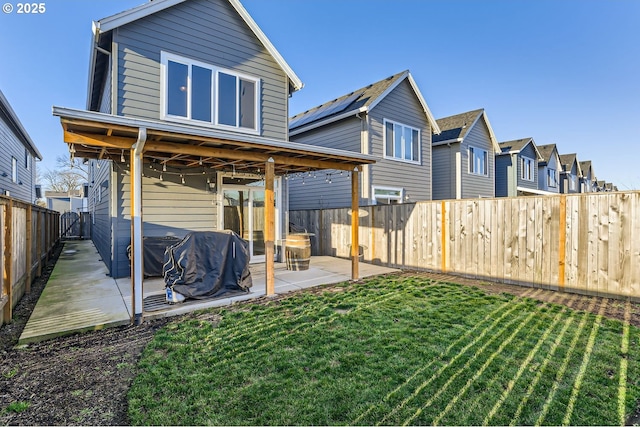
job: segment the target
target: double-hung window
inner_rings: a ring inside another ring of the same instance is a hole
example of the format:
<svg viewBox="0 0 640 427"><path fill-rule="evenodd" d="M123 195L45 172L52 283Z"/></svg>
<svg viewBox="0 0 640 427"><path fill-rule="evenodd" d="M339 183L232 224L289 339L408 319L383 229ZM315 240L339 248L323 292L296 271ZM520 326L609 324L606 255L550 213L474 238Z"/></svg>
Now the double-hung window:
<svg viewBox="0 0 640 427"><path fill-rule="evenodd" d="M197 122L225 128L230 128L255 133L259 133L259 79L253 77L174 55L162 51L161 59L162 69L162 104L163 118L171 120Z"/></svg>
<svg viewBox="0 0 640 427"><path fill-rule="evenodd" d="M469 173L472 174L488 176L488 152L482 149L474 147L469 147L468 152Z"/></svg>
<svg viewBox="0 0 640 427"><path fill-rule="evenodd" d="M558 180L557 175L557 171L554 169L547 169L547 186L549 187L553 187L553 188L557 187L557 182Z"/></svg>
<svg viewBox="0 0 640 427"><path fill-rule="evenodd" d="M535 163L533 159L526 157L521 157L521 179L528 181L534 181L535 177L534 171Z"/></svg>
<svg viewBox="0 0 640 427"><path fill-rule="evenodd" d="M373 200L374 204L395 204L402 203L403 193L403 188L381 187L373 186Z"/></svg>
<svg viewBox="0 0 640 427"><path fill-rule="evenodd" d="M396 160L400 160L415 163L420 163L419 151L420 147L420 130L409 126L394 122L384 119L384 144L385 148L384 157Z"/></svg>

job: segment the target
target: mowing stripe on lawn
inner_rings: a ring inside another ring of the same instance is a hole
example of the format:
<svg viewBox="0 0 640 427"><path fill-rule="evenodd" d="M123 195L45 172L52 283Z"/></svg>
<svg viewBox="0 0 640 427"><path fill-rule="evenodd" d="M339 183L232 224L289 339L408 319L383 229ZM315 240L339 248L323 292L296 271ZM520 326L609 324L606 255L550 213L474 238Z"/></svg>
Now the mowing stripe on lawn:
<svg viewBox="0 0 640 427"><path fill-rule="evenodd" d="M430 422L434 425L438 425L442 419L453 407L456 403L467 391L472 385L484 372L491 364L497 356L501 354L504 350L520 332L525 325L523 322L506 340L504 340L500 345L487 359L480 369L478 369L472 377L468 379L464 386L460 389L456 395L438 415ZM532 327L531 326L523 338L522 341L533 333ZM535 325L541 324L544 319L541 315L534 324ZM535 313L531 313L527 319L527 322ZM498 375L497 373L491 383L493 383ZM559 319L561 312L556 317L556 321ZM551 326L546 331L548 332L551 330ZM554 322L552 326L555 326L556 322Z"/></svg>
<svg viewBox="0 0 640 427"><path fill-rule="evenodd" d="M423 412L423 410L432 404L434 400L438 398L453 382L458 376L462 374L464 370L468 369L472 362L494 341L510 326L518 320L518 317L515 317L507 323L498 333L493 336L479 349L473 355L455 374L451 375L446 383L426 402L410 417L404 421L403 426L407 426L408 425ZM536 314L540 311L539 307L537 310L531 312L521 324L516 329L515 334L517 334L530 320Z"/></svg>
<svg viewBox="0 0 640 427"><path fill-rule="evenodd" d="M626 421L626 413L625 409L626 393L627 373L628 365L629 331L631 306L629 300L627 300L625 306L623 329L623 335L621 343L621 349L620 372L618 391L618 413L620 425L624 425Z"/></svg>
<svg viewBox="0 0 640 427"><path fill-rule="evenodd" d="M552 402L559 387L561 380L565 373L572 355L577 345L577 343L582 332L586 325L590 312L592 311L595 304L595 299L592 299L588 309L584 314L581 320L562 365L555 376L555 381L547 398L544 404L541 412L535 424L537 426L541 425L548 412Z"/></svg>
<svg viewBox="0 0 640 427"><path fill-rule="evenodd" d="M444 351L440 353L439 357L445 357L456 345L465 340L477 330L482 327L483 324L499 312L512 303L512 301L507 301L498 307L492 312L486 316L483 320L478 323L471 329L457 339ZM416 377L434 364L436 359L435 357L432 361L415 371L410 377L405 380L405 382L399 385L382 399L383 402L388 400L406 385L412 381ZM379 405L373 403L372 405L349 424L357 424L374 409Z"/></svg>
<svg viewBox="0 0 640 427"><path fill-rule="evenodd" d="M500 398L494 405L482 422L483 425L488 425L490 421L511 393L515 385L524 372L540 349L542 345L549 337L551 333L559 322L562 317L566 312L566 309L562 309L554 318L551 324L539 339L536 344L528 354L518 370L514 378L508 382L507 386Z"/></svg>
<svg viewBox="0 0 640 427"><path fill-rule="evenodd" d="M568 425L571 419L577 398L579 392L582 384L588 363L589 363L594 346L596 337L605 312L608 301L604 300L602 303L588 339L587 345L580 368L572 389L572 393L570 397L568 406L563 421L563 425Z"/></svg>
<svg viewBox="0 0 640 427"><path fill-rule="evenodd" d="M398 411L405 407L408 402L414 398L427 386L434 380L440 376L444 370L445 370L465 354L468 349L478 343L506 317L521 306L525 305L527 301L521 300L521 302L514 304L511 308L506 311L490 325L484 330L472 341L464 347L450 360L448 364L443 366L428 379L418 386L411 395L398 404L395 408L384 416L382 420L379 421L377 425L383 424L387 419ZM509 325L508 323L494 335L494 338ZM423 367L422 371L423 371L433 363L429 363L427 367ZM400 386L408 385L408 380ZM492 340L492 339L487 342L487 346ZM448 348L445 353L445 354L449 352ZM412 375L411 380L416 376Z"/></svg>

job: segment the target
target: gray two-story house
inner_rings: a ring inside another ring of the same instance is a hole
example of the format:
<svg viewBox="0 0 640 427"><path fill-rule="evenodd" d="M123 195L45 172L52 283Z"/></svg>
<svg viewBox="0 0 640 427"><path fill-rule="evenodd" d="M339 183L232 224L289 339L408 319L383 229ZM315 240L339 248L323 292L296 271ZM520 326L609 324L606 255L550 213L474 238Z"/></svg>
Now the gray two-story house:
<svg viewBox="0 0 640 427"><path fill-rule="evenodd" d="M3 147L0 151L0 194L12 197L30 204L36 203L36 161L42 160L42 156L3 93L0 90L0 147Z"/></svg>
<svg viewBox="0 0 640 427"><path fill-rule="evenodd" d="M568 194L579 193L580 191L580 180L582 176L582 173L579 162L575 153L570 154L559 155L562 168L560 182L560 192Z"/></svg>
<svg viewBox="0 0 640 427"><path fill-rule="evenodd" d="M596 184L596 178L591 161L580 161L579 164L582 175L580 179L580 192L583 193L593 192Z"/></svg>
<svg viewBox="0 0 640 427"><path fill-rule="evenodd" d="M538 189L544 191L555 194L560 193L560 178L561 164L556 144L549 144L545 145L540 145L537 147L542 159L538 164Z"/></svg>
<svg viewBox="0 0 640 427"><path fill-rule="evenodd" d="M432 149L433 199L456 199L486 197L495 197L495 155L501 151L484 109L479 109L436 120L442 133L433 135Z"/></svg>
<svg viewBox="0 0 640 427"><path fill-rule="evenodd" d="M379 159L376 164L365 166L361 176L359 196L361 205L378 204L392 204L432 199L431 144L432 134L441 132L410 72L406 70L377 82L358 89L316 107L292 116L289 123L291 141L330 148L337 148L374 156ZM290 209L311 209L345 207L350 205L349 182L339 171L326 171L320 174L296 175L289 177Z"/></svg>
<svg viewBox="0 0 640 427"><path fill-rule="evenodd" d="M503 142L499 144L501 151L496 157L496 197L513 197L523 195L541 194L538 188L538 162L543 160L532 137Z"/></svg>
<svg viewBox="0 0 640 427"><path fill-rule="evenodd" d="M81 111L54 106L54 114L61 118L65 140L74 156L92 159L89 165L89 209L92 215L92 239L113 277L123 277L131 274L127 248L132 240L138 242L141 229L145 237L183 237L191 231L232 230L248 241L251 261L260 262L273 253L269 233L274 232L276 258L280 256L286 230L284 226L288 204L285 175L315 168L336 167L348 170L374 160L338 150L328 150L292 144L288 140L288 100L293 93L302 88L302 83L238 0L157 0L94 22L90 57L87 108ZM268 231L270 210L275 210L273 227ZM273 193L273 205L265 206Z"/></svg>

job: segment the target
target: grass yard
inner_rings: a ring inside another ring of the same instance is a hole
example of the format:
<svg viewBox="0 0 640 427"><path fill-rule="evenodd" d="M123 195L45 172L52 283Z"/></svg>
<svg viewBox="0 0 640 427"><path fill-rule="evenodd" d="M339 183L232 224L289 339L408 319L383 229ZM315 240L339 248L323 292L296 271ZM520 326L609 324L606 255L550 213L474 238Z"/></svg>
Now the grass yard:
<svg viewBox="0 0 640 427"><path fill-rule="evenodd" d="M377 277L357 284L340 284L315 293L300 293L264 304L250 304L205 312L181 323L172 323L156 334L144 353L138 367L139 372L129 392L129 416L133 424L194 425L408 425L427 424L454 425L622 425L640 398L640 329L618 321L556 305L505 294L490 295L477 288L414 277Z"/></svg>

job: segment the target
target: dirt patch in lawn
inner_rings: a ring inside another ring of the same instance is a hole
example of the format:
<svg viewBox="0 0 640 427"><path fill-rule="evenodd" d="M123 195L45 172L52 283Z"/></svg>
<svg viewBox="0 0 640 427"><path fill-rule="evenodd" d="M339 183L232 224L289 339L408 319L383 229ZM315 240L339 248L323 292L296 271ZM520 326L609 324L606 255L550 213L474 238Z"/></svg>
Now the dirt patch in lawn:
<svg viewBox="0 0 640 427"><path fill-rule="evenodd" d="M219 319L209 313L193 314L148 322L138 326L127 326L57 338L19 348L15 346L62 249L61 244L50 264L32 286L32 292L24 297L15 309L13 323L0 327L0 425L130 425L127 415L127 392L136 373L135 368L142 351L158 329L170 321L179 321L187 317L197 317L215 322ZM594 298L534 289L421 272L402 272L401 276L421 276L426 278L479 287L490 293L508 293L566 305L574 309L585 310ZM625 302L607 300L606 316L624 320ZM271 298L264 297L250 302L236 304L235 309L242 309L248 304L275 304L292 293ZM340 286L330 285L297 292L318 293L341 290ZM631 304L632 311L631 323L640 327L640 304ZM592 310L596 312L605 299L597 299ZM640 412L628 420L637 424Z"/></svg>

